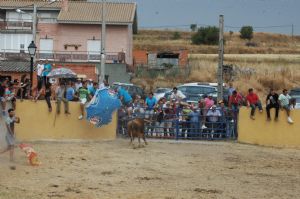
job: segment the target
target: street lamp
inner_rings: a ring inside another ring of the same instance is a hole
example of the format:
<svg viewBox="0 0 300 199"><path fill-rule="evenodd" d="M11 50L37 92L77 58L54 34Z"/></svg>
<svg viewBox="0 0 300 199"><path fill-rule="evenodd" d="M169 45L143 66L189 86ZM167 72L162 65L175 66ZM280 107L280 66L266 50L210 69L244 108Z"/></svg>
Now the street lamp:
<svg viewBox="0 0 300 199"><path fill-rule="evenodd" d="M37 48L33 40L28 47L28 51L31 58L30 69L30 83L31 81L30 89L30 93L32 92L33 78L33 60L36 53L36 50Z"/></svg>

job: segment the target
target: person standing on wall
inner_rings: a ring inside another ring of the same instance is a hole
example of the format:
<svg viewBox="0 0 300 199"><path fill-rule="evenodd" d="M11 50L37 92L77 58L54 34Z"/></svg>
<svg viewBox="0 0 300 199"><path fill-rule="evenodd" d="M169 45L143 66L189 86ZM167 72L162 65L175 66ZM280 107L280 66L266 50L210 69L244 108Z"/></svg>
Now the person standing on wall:
<svg viewBox="0 0 300 199"><path fill-rule="evenodd" d="M80 106L81 114L78 119L81 120L83 119L84 115L84 108L89 99L93 99L92 98L87 88L87 82L84 82L83 85L83 87L79 88L78 92L79 96Z"/></svg>
<svg viewBox="0 0 300 199"><path fill-rule="evenodd" d="M46 84L49 80L49 78L47 77L49 73L50 73L52 69L52 65L47 61L49 60L46 60L44 65L43 76L44 85L46 85Z"/></svg>
<svg viewBox="0 0 300 199"><path fill-rule="evenodd" d="M60 84L57 88L55 94L56 92L57 108L57 114L60 114L61 101L62 103L63 101L64 105L65 114L70 114L69 111L69 104L67 99L66 98L66 86L64 82L60 82Z"/></svg>
<svg viewBox="0 0 300 199"><path fill-rule="evenodd" d="M41 90L43 86L43 77L44 65L42 60L40 60L36 67L37 73L37 93L35 99L35 101L37 101L41 93Z"/></svg>

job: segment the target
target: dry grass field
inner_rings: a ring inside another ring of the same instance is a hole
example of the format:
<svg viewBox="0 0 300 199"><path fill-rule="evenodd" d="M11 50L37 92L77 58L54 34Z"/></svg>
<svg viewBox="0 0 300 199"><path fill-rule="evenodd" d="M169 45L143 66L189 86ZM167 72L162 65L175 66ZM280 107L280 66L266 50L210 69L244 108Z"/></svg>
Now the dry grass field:
<svg viewBox="0 0 300 199"><path fill-rule="evenodd" d="M289 89L293 87L299 87L300 83L300 55L261 54L225 54L224 60L224 64L232 64L237 66L241 71L251 69L256 72L252 74L237 74L232 84L241 92L246 93L249 88L254 88L262 98L266 96L269 88L273 88L279 92L284 88ZM160 76L154 79L152 78L134 78L133 82L144 87L149 91L157 87L172 87L181 83L192 82L216 82L217 73L218 57L216 54L191 54L189 57L189 62L191 69L191 73L187 78L179 77L178 78L165 76L166 77Z"/></svg>
<svg viewBox="0 0 300 199"><path fill-rule="evenodd" d="M257 47L249 47L245 46L247 41L239 38L240 33L233 33L231 36L229 33L225 33L225 53L228 54L300 54L300 36L294 36L294 39L290 36L281 34L264 33L256 32L251 42L257 43ZM172 39L174 31L163 30L140 30L138 34L134 36L134 49L141 49L151 51L170 51L174 50L187 49L192 54L213 54L217 53L218 48L217 46L199 45L192 45L191 40L192 32L180 32L181 38L177 40Z"/></svg>
<svg viewBox="0 0 300 199"><path fill-rule="evenodd" d="M237 65L239 69L244 70L250 69L256 72L250 75L238 74L233 82L234 86L244 93L251 87L255 88L263 98L271 87L279 91L283 88L291 88L300 85L300 36L296 36L292 37L287 35L266 33L255 33L252 41L258 45L257 47L246 47L244 43L248 42L239 38L239 33L234 33L231 35L225 32L225 37L226 43L224 48L225 52L224 64L232 64ZM192 32L180 32L181 39L175 40L171 40L175 31L144 30L140 30L138 34L134 36L134 48L152 51L168 51L186 49L190 52L189 60L189 64L191 68L191 74L187 77L159 76L156 78L134 78L132 82L142 86L148 91L155 89L157 87L172 87L185 82L216 82L216 74L218 62L217 51L218 53L218 46L196 45L191 45L191 40Z"/></svg>

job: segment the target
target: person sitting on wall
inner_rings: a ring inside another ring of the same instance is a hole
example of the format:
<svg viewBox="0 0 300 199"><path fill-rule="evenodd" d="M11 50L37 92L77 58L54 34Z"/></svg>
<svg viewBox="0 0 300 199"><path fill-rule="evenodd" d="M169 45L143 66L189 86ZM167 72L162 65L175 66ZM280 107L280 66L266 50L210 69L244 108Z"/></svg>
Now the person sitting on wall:
<svg viewBox="0 0 300 199"><path fill-rule="evenodd" d="M279 120L278 119L280 103L279 100L279 95L273 90L275 89L270 89L270 91L266 99L266 104L267 120L270 121L271 121L270 110L270 109L275 108L275 121Z"/></svg>
<svg viewBox="0 0 300 199"><path fill-rule="evenodd" d="M256 93L253 92L253 88L250 88L248 91L248 95L246 97L247 103L247 107L249 107L250 105L251 109L250 118L253 120L255 120L254 114L255 116L255 110L257 106L259 110L262 114L263 109L262 108L261 102L260 102L259 98Z"/></svg>
<svg viewBox="0 0 300 199"><path fill-rule="evenodd" d="M60 84L57 88L55 94L56 94L57 106L57 114L60 114L61 101L62 103L63 101L64 105L65 114L70 114L69 111L69 104L67 99L66 98L66 86L64 82L60 82Z"/></svg>
<svg viewBox="0 0 300 199"><path fill-rule="evenodd" d="M290 106L290 102L291 98L289 94L288 95L288 90L286 89L284 89L282 95L281 93L278 99L279 100L281 109L286 111L288 117L287 118L288 123L292 124L293 122L292 118L290 116L291 107Z"/></svg>
<svg viewBox="0 0 300 199"><path fill-rule="evenodd" d="M79 90L78 91L80 104L81 114L78 119L81 120L83 119L84 113L84 107L87 103L89 99L92 99L92 97L89 92L87 88L87 82L84 82L83 85L83 87L79 88Z"/></svg>

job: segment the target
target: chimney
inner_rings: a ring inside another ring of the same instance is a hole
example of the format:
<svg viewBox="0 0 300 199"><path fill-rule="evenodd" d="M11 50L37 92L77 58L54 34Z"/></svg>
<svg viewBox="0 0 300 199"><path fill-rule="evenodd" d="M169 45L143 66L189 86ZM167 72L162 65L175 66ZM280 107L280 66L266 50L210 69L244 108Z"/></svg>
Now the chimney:
<svg viewBox="0 0 300 199"><path fill-rule="evenodd" d="M62 10L67 12L68 10L68 0L62 0Z"/></svg>

